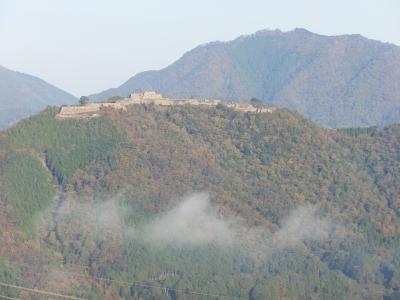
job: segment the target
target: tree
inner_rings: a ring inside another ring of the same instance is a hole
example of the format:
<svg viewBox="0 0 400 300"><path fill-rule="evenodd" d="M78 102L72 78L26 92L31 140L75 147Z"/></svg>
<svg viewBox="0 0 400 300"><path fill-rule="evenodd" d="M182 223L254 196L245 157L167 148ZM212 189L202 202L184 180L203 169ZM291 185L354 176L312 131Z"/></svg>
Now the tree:
<svg viewBox="0 0 400 300"><path fill-rule="evenodd" d="M119 100L123 100L124 98L120 96L113 96L109 98L108 97L107 102L117 102ZM130 97L130 96L131 95L127 96Z"/></svg>
<svg viewBox="0 0 400 300"><path fill-rule="evenodd" d="M251 98L250 100L250 104L256 108L261 108L263 105L263 101L257 98Z"/></svg>
<svg viewBox="0 0 400 300"><path fill-rule="evenodd" d="M83 106L87 104L89 102L89 98L86 96L81 96L79 100L79 104Z"/></svg>

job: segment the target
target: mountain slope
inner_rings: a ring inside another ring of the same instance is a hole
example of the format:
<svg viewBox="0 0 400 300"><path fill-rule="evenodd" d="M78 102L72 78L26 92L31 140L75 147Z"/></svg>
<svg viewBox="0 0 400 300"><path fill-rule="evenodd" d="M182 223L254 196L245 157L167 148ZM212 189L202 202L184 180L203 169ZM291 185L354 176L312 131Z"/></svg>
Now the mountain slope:
<svg viewBox="0 0 400 300"><path fill-rule="evenodd" d="M0 222L2 229L0 235L0 279L4 282L92 299L170 299L238 297L242 299L357 299L390 297L399 287L400 254L400 208L399 157L396 150L400 143L400 127L334 130L321 128L296 113L283 109L270 113L245 113L231 110L221 105L216 107L133 105L126 111L104 110L99 118L60 121L54 117L58 109L52 108L19 123L0 135ZM23 297L16 289L7 289L7 296Z"/></svg>
<svg viewBox="0 0 400 300"><path fill-rule="evenodd" d="M154 90L175 98L186 98L193 95L202 97L219 98L235 101L257 97L263 99L268 104L295 110L321 125L331 127L351 127L381 125L400 121L399 114L393 114L392 110L400 110L400 47L367 39L359 35L325 36L314 34L303 29L297 29L289 32L271 31L261 31L249 36L243 36L230 42L216 42L197 47L163 70L145 72L135 75L118 88L107 90L91 97L97 100L117 95L126 96L135 89Z"/></svg>
<svg viewBox="0 0 400 300"><path fill-rule="evenodd" d="M77 101L77 100L74 96L63 91L34 76L12 71L0 66L0 128L6 127L33 113L43 110L48 105L55 105L73 103Z"/></svg>

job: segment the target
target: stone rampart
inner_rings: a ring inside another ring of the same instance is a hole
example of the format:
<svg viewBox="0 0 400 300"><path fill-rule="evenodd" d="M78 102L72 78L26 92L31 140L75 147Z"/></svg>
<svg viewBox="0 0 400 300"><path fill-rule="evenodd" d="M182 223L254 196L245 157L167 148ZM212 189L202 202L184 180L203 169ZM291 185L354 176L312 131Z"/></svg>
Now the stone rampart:
<svg viewBox="0 0 400 300"><path fill-rule="evenodd" d="M215 106L222 104L227 107L234 110L246 112L273 112L276 108L264 108L266 107L258 108L246 103L223 103L222 100L214 99L209 100L189 99L183 99L177 100L164 97L160 94L153 92L146 92L142 93L132 93L129 98L122 99L115 102L91 103L81 106L65 106L61 107L60 111L57 115L57 118L62 119L69 119L74 118L78 119L95 117L99 116L100 110L103 108L109 108L121 110L126 110L129 105L147 104L165 106L181 106L185 105L200 106Z"/></svg>

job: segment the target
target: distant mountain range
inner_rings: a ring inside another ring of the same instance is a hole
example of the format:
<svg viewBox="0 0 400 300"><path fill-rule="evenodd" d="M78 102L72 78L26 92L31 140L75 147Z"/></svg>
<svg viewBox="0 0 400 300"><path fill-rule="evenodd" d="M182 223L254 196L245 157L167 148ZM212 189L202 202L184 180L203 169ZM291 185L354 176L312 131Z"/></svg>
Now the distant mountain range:
<svg viewBox="0 0 400 300"><path fill-rule="evenodd" d="M215 42L202 45L186 53L178 60L162 70L139 73L117 88L113 88L91 96L91 100L101 100L116 96L126 96L136 89L156 91L173 98L186 98L194 96L202 98L221 98L228 101L242 102L254 97L262 99L266 104L293 109L322 126L329 127L365 127L377 125L381 126L400 122L400 47L390 44L368 39L358 35L327 36L317 35L302 28L287 32L263 30L251 35L243 36L229 42ZM12 71L0 66L0 128L4 128L50 105L66 104L78 102L74 96L57 88L34 76Z"/></svg>
<svg viewBox="0 0 400 300"><path fill-rule="evenodd" d="M178 60L162 70L139 73L117 88L110 89L90 97L94 100L104 99L113 96L125 96L135 89L152 90L177 98L194 96L225 99L231 101L245 101L253 97L262 98L266 104L293 109L321 125L329 127L350 127L384 125L400 121L400 47L390 44L368 39L358 35L326 36L315 34L303 29L297 29L289 32L263 30L249 36L242 36L230 42L215 42L199 46L185 54Z"/></svg>
<svg viewBox="0 0 400 300"><path fill-rule="evenodd" d="M39 78L26 74L10 70L0 66L0 128L4 128L33 113L43 110L46 106L72 103L78 100L72 95L46 82Z"/></svg>

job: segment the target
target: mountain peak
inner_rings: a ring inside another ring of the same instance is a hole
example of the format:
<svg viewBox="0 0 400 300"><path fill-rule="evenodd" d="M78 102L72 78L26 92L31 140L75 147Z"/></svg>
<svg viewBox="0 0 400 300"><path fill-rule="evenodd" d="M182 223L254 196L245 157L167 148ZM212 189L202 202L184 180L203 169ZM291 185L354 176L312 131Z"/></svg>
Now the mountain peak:
<svg viewBox="0 0 400 300"><path fill-rule="evenodd" d="M275 36L283 34L284 32L279 29L263 29L256 32L255 33L250 35L251 37L252 35L259 36Z"/></svg>
<svg viewBox="0 0 400 300"><path fill-rule="evenodd" d="M193 95L206 98L215 98L237 102L255 97L263 100L266 104L295 110L321 125L329 127L347 127L370 126L389 123L387 117L391 111L400 109L399 99L400 92L396 85L400 80L400 47L392 46L389 52L387 44L365 38L358 35L327 36L315 34L303 28L297 28L288 32L265 29L250 35L244 35L232 41L211 43L195 48L199 51L189 51L179 60L162 70L137 74L119 87L92 96L93 99L105 99L112 96L125 96L134 89L153 90L174 98L189 98Z"/></svg>
<svg viewBox="0 0 400 300"><path fill-rule="evenodd" d="M298 34L303 34L312 35L316 34L304 28L296 28L293 30L288 32L288 33L292 32Z"/></svg>

